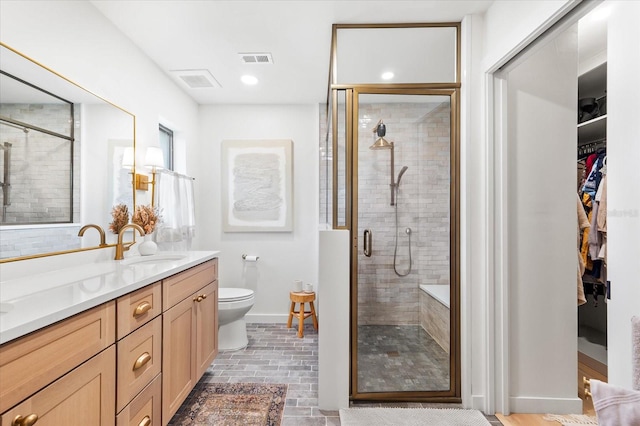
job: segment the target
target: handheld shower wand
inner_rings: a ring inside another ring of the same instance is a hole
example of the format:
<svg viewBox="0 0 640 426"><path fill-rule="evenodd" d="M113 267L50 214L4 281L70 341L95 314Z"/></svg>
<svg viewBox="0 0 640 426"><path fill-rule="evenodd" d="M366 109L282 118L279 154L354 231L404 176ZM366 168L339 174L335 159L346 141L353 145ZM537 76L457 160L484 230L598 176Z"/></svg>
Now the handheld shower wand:
<svg viewBox="0 0 640 426"><path fill-rule="evenodd" d="M396 183L396 187L399 187L401 179L404 173L406 172L408 168L407 166L403 166L398 176L397 182Z"/></svg>

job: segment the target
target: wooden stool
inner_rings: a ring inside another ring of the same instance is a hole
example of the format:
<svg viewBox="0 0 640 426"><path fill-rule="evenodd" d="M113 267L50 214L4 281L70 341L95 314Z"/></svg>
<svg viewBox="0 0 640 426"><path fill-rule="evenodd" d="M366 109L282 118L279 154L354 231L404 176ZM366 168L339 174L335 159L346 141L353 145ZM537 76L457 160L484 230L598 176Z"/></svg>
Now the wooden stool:
<svg viewBox="0 0 640 426"><path fill-rule="evenodd" d="M291 305L287 324L287 328L291 328L293 316L295 315L299 318L298 333L299 338L303 338L303 331L304 319L305 319L311 316L314 324L314 328L318 331L318 324L314 304L315 296L315 292L308 293L302 292L292 292L290 294ZM309 303L310 311L305 312L304 305L305 303ZM300 304L299 311L295 311L296 302Z"/></svg>

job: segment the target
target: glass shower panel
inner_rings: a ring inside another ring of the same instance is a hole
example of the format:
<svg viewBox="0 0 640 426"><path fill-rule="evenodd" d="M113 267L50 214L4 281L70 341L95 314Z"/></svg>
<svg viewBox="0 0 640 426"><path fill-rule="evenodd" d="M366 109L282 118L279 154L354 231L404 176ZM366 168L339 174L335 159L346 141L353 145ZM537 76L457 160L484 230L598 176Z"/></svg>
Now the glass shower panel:
<svg viewBox="0 0 640 426"><path fill-rule="evenodd" d="M337 53L336 57L337 73L334 84L383 84L414 83L451 83L459 81L457 57L458 34L456 26L415 26L386 28L373 26L369 28L337 28Z"/></svg>
<svg viewBox="0 0 640 426"><path fill-rule="evenodd" d="M334 213L334 228L343 228L347 226L347 168L348 158L347 145L347 122L348 118L346 90L336 90L336 94L337 104L334 106L337 112L336 127L338 133L334 133L335 139L333 143L333 149L332 156L335 163L334 178L336 188L333 193L336 194Z"/></svg>
<svg viewBox="0 0 640 426"><path fill-rule="evenodd" d="M449 391L452 387L450 367L454 359L450 351L451 334L449 301L450 291L451 156L451 102L449 96L423 95L360 94L358 98L357 161L357 222L352 230L358 234L359 246L357 257L357 306L356 381L358 394L407 392Z"/></svg>

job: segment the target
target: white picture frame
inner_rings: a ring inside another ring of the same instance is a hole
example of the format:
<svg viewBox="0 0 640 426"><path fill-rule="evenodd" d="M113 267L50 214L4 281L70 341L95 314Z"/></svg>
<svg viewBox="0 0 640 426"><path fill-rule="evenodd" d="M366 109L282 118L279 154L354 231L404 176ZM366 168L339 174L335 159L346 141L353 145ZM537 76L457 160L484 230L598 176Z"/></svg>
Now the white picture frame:
<svg viewBox="0 0 640 426"><path fill-rule="evenodd" d="M292 140L223 140L222 145L222 210L223 232L291 232L293 228L293 198L292 185L293 159L292 154L293 144Z"/></svg>

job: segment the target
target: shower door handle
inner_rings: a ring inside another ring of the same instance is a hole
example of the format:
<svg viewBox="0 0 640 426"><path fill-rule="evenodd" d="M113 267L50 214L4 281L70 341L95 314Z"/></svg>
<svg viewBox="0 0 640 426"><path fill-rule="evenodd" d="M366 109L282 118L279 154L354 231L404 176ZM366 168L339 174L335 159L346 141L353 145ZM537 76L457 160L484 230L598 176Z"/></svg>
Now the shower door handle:
<svg viewBox="0 0 640 426"><path fill-rule="evenodd" d="M364 255L367 257L371 257L372 253L372 231L369 229L365 229L364 232Z"/></svg>

